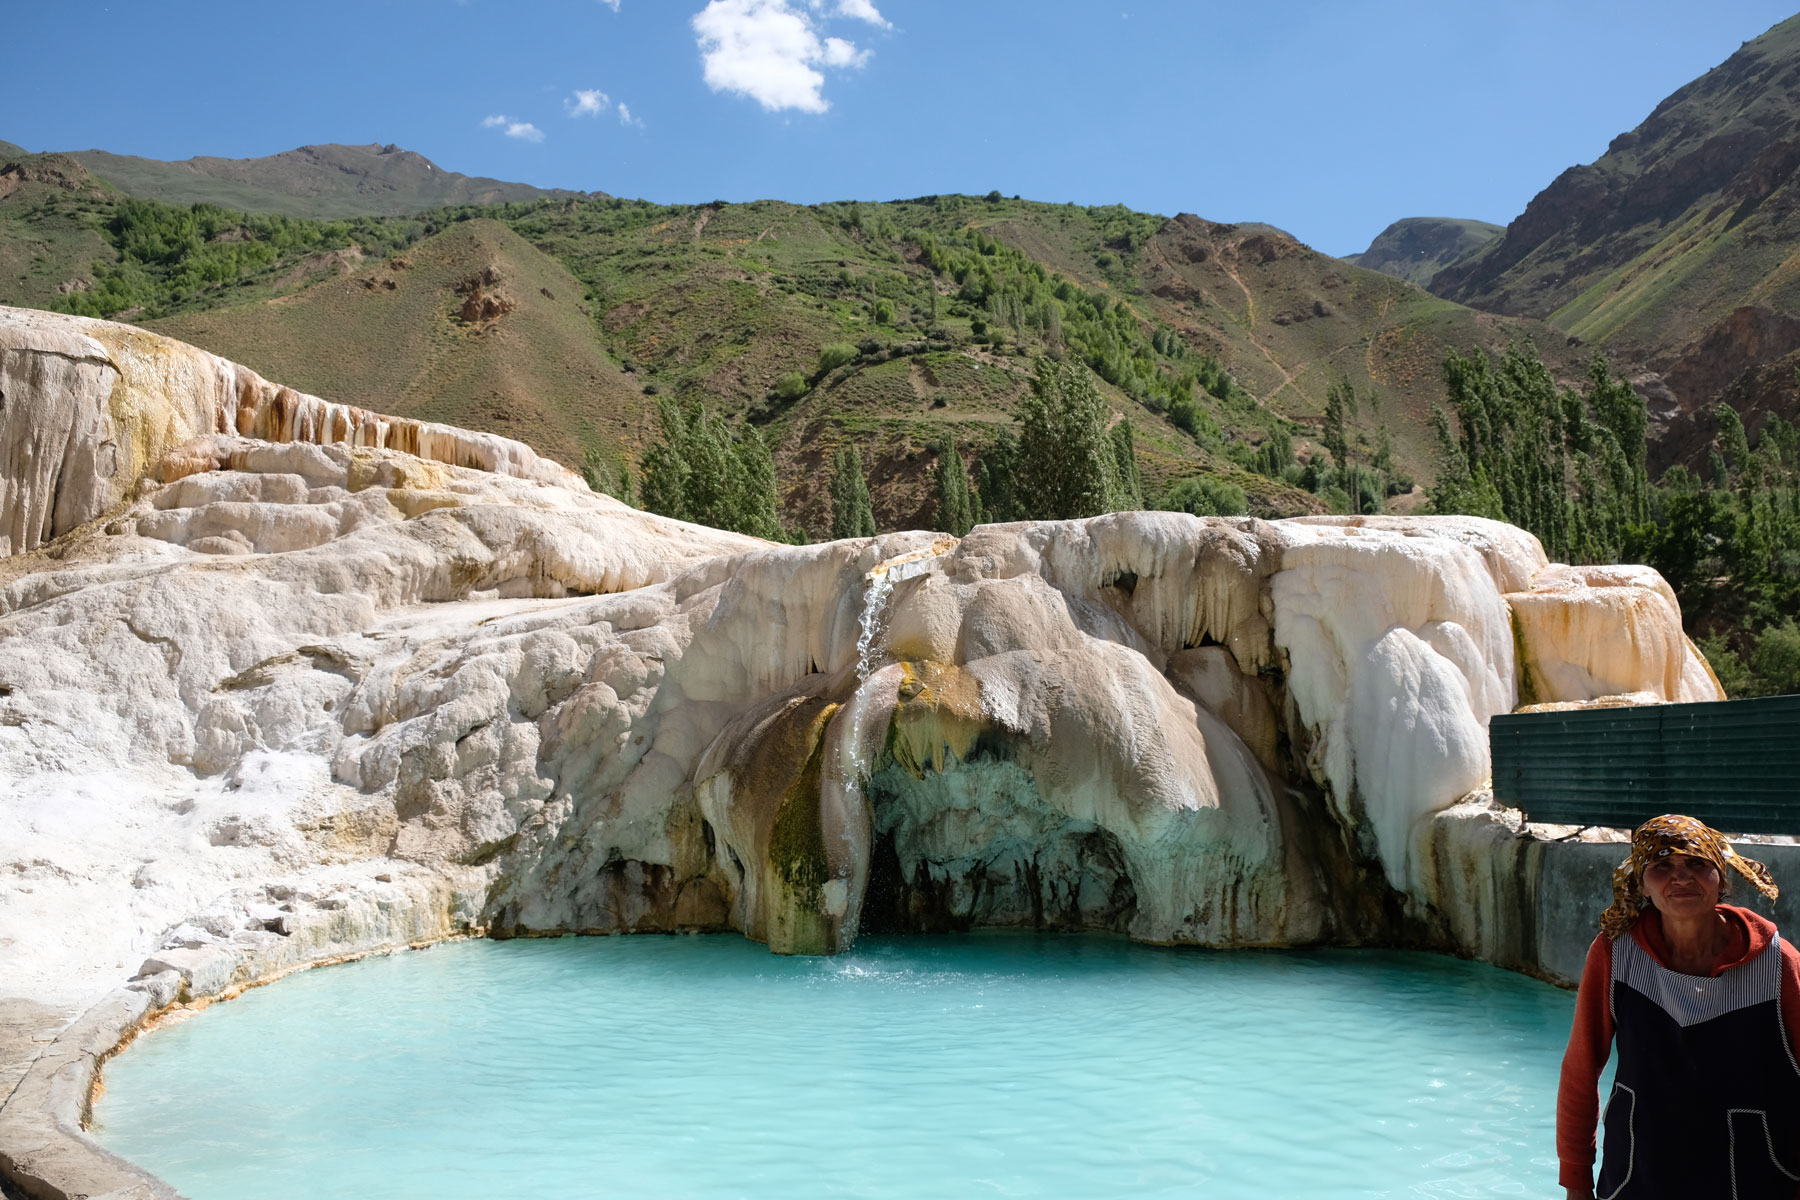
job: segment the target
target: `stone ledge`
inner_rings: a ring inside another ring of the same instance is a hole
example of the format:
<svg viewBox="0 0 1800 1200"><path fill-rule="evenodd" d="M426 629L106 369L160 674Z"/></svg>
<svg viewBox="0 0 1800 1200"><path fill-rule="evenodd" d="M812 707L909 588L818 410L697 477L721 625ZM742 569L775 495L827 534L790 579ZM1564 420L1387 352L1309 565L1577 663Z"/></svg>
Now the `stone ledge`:
<svg viewBox="0 0 1800 1200"><path fill-rule="evenodd" d="M134 979L64 1025L66 1015L24 998L0 998L0 1187L27 1200L183 1200L182 1195L164 1181L100 1145L85 1129L105 1062L174 1009L204 1007L303 970L431 944L477 933L478 892L451 879L437 878L395 895L355 897L346 909L316 914L297 924L291 937L274 934L230 948L208 947L209 954L169 949L150 956Z"/></svg>
<svg viewBox="0 0 1800 1200"><path fill-rule="evenodd" d="M100 1064L142 1027L154 1001L149 989L126 987L112 993L70 1024L32 1063L0 1111L0 1177L29 1200L180 1200L180 1195L162 1181L102 1147L82 1129Z"/></svg>

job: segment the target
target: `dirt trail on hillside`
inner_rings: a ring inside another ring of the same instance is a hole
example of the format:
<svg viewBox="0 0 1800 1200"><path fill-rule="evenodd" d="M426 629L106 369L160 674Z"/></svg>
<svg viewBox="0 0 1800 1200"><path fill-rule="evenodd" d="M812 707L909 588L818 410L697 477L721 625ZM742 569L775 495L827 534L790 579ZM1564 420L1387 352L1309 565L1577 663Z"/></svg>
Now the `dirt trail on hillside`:
<svg viewBox="0 0 1800 1200"><path fill-rule="evenodd" d="M1294 378L1258 338L1254 332L1257 320L1255 296L1239 275L1235 266L1221 259L1221 265L1227 274L1245 295L1248 318L1246 326L1246 334L1251 342L1283 379L1282 384L1261 399L1265 403L1271 401L1283 390L1289 387L1296 387Z"/></svg>

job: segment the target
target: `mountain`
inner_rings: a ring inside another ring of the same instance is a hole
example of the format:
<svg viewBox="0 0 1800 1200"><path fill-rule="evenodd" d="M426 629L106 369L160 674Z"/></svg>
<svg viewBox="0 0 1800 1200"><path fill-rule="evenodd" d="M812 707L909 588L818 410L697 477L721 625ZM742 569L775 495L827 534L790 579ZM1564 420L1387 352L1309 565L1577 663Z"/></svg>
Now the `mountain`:
<svg viewBox="0 0 1800 1200"><path fill-rule="evenodd" d="M1397 220L1378 235L1365 252L1344 256L1344 261L1394 276L1425 287L1438 272L1448 265L1480 249L1503 233L1506 227L1472 219L1416 217Z"/></svg>
<svg viewBox="0 0 1800 1200"><path fill-rule="evenodd" d="M1260 515L1300 514L1338 504L1317 468L1326 391L1347 381L1361 398L1348 433L1356 462L1392 461L1387 482L1403 493L1435 468L1432 408L1441 398L1445 354L1531 339L1560 379L1580 378L1585 354L1545 323L1473 311L1386 275L1321 254L1274 227L974 196L930 196L886 203L661 205L602 197L548 196L523 204L324 222L126 201L73 156L32 155L18 162L11 193L0 174L0 302L115 317L180 337L330 400L521 437L572 468L596 454L615 469L633 464L655 432L657 399L700 402L729 420L748 419L771 443L784 487L784 519L818 533L830 524L823 480L839 445L862 451L882 528L924 527L934 521L933 466L946 439L976 465L1009 427L1039 358L1078 356L1093 366L1110 409L1131 422L1148 498L1202 471L1231 481Z"/></svg>
<svg viewBox="0 0 1800 1200"><path fill-rule="evenodd" d="M174 163L89 149L67 155L128 195L176 204L211 203L240 211L320 218L401 215L452 205L485 205L582 194L448 172L418 153L392 145L324 145L306 146L261 158L233 159L202 156ZM15 157L24 152L0 143L0 155Z"/></svg>
<svg viewBox="0 0 1800 1200"><path fill-rule="evenodd" d="M1081 343L1115 410L1133 420L1145 479L1153 488L1201 469L1226 472L1246 488L1259 512L1298 511L1312 499L1246 471L1236 448L1261 446L1276 429L1288 429L1302 453L1311 453L1329 387L1347 379L1365 399L1353 431L1366 464L1387 427L1401 473L1427 478L1436 461L1430 409L1441 397L1445 353L1533 339L1562 378L1579 378L1586 361L1550 326L1479 313L1313 250L1270 226L1011 200L990 195L803 207L776 202L663 209L616 202L546 205L509 223L588 285L607 346L663 395L700 397L716 409L765 424L786 479L822 478L834 446L849 438L865 448L882 527L910 527L932 519L928 472L933 445L948 434L975 458L1010 421L1037 355ZM856 358L795 400L772 394L785 372L811 373L821 351L834 342L858 348ZM1193 434L1180 428L1168 399L1174 383L1211 361L1222 369L1196 396L1204 413ZM828 511L821 496L804 505L791 496L789 510L816 530ZM1056 296L1061 332L1047 332L1045 305Z"/></svg>
<svg viewBox="0 0 1800 1200"><path fill-rule="evenodd" d="M1669 406L1658 414L1668 425L1656 454L1664 462L1691 456L1711 433L1710 403L1728 391L1756 412L1795 411L1791 370L1765 371L1800 354L1800 273L1800 96L1800 17L1794 17L1744 45L1723 64L1669 96L1635 129L1616 138L1597 162L1568 169L1538 195L1496 241L1439 272L1429 284L1436 294L1493 312L1541 318L1574 335L1646 364L1661 374L1670 392Z"/></svg>

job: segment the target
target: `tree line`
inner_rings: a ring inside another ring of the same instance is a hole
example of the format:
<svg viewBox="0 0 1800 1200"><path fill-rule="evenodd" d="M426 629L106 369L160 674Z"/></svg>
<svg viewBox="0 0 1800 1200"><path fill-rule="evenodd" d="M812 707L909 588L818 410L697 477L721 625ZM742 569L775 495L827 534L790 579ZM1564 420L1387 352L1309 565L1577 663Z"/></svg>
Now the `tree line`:
<svg viewBox="0 0 1800 1200"><path fill-rule="evenodd" d="M1712 413L1717 432L1701 472L1674 464L1652 483L1647 473L1647 415L1643 400L1596 355L1580 388L1558 387L1532 347L1516 344L1497 359L1480 350L1446 359L1446 408L1436 414L1442 461L1430 498L1436 511L1493 517L1519 525L1537 535L1551 559L1573 563L1642 562L1657 568L1678 595L1687 632L1696 639L1730 696L1800 693L1800 515L1800 431L1780 417L1770 418L1753 445L1736 411L1721 403Z"/></svg>
<svg viewBox="0 0 1800 1200"><path fill-rule="evenodd" d="M1428 496L1433 511L1504 519L1536 534L1553 560L1581 563L1642 561L1658 569L1678 595L1686 624L1731 696L1800 692L1800 429L1777 416L1752 439L1735 411L1722 404L1713 413L1717 433L1702 470L1675 465L1651 482L1647 465L1648 422L1643 400L1597 355L1577 388L1558 385L1532 347L1518 344L1497 357L1480 349L1445 360L1445 405L1436 415L1442 462ZM972 472L954 441L939 442L931 477L938 527L961 537L977 523L1078 518L1145 506L1131 423L1111 414L1085 361L1040 358L1013 425L982 450ZM661 437L643 458L641 492L645 508L777 540L806 540L806 530L781 526L772 458L760 433L746 423L733 430L699 405L660 403ZM1372 441L1357 429L1358 413L1375 405L1344 380L1328 392L1320 440L1325 452L1296 463L1290 436L1279 426L1261 446L1234 453L1250 469L1330 497L1335 511L1375 512L1400 484L1385 423ZM833 454L829 537L872 536L877 529L864 461L857 448L844 444ZM1156 506L1208 516L1247 512L1243 488L1215 474L1180 480L1156 500Z"/></svg>
<svg viewBox="0 0 1800 1200"><path fill-rule="evenodd" d="M308 254L357 246L366 254L380 255L408 246L435 229L423 221L410 218L363 218L327 221L268 214L243 213L204 203L182 206L144 199L118 198L100 228L118 256L116 263L96 265L93 287L59 299L57 310L103 318L137 308L146 319L175 311L223 287L262 277Z"/></svg>
<svg viewBox="0 0 1800 1200"><path fill-rule="evenodd" d="M977 523L1033 519L1070 519L1145 506L1131 422L1113 421L1092 374L1081 364L1040 359L1015 424L980 456L974 488L955 442L941 443L932 478L939 527L960 537ZM805 528L782 526L772 454L760 431L746 421L733 428L694 399L683 405L665 398L658 400L659 433L642 458L636 500L651 512L778 541L807 541ZM862 454L846 444L834 451L830 488L830 538L873 536L877 528ZM585 460L584 473L591 486L631 501L632 485L626 468L594 451Z"/></svg>

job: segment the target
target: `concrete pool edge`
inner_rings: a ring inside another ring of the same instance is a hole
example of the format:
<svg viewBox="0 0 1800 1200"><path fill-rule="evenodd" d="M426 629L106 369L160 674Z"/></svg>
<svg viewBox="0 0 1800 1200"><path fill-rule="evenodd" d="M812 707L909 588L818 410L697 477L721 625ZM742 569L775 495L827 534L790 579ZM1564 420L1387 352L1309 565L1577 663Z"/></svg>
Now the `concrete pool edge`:
<svg viewBox="0 0 1800 1200"><path fill-rule="evenodd" d="M10 1094L0 1098L0 1182L31 1200L182 1200L182 1195L163 1180L103 1147L85 1128L105 1062L172 1012L200 1009L304 970L486 934L468 915L475 911L464 891L443 880L407 912L389 912L375 937L340 939L358 923L340 921L332 928L239 955L232 970L203 956L126 983L61 1027L35 1056ZM1566 987L1578 976L1599 913L1610 897L1610 873L1624 850L1617 841L1558 839L1545 830L1522 833L1451 810L1430 823L1421 850L1440 877L1441 895L1456 897L1456 912L1443 913L1445 944L1412 946L1474 959ZM1768 863L1778 877L1800 878L1800 845L1746 844L1746 852ZM1800 929L1800 886L1775 905L1740 895L1731 899ZM395 938L395 924L427 935ZM8 1022L4 1007L16 1001L0 1000L0 1035ZM18 1052L0 1036L0 1056ZM45 1009L39 1024L64 1020Z"/></svg>

